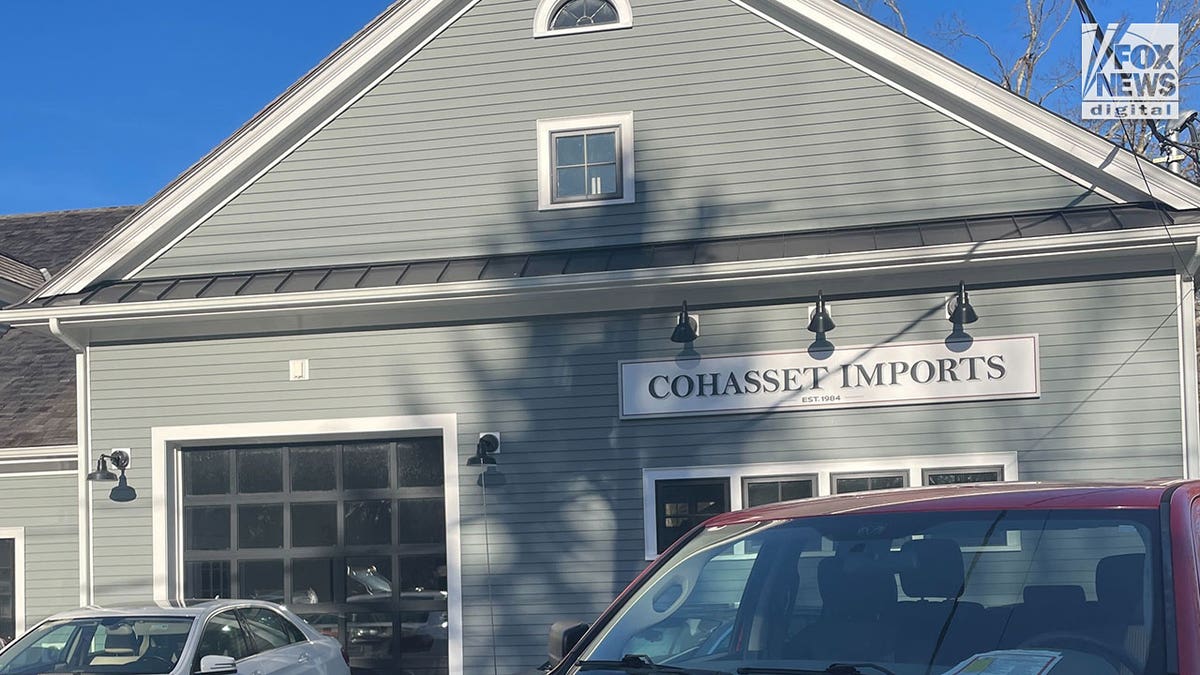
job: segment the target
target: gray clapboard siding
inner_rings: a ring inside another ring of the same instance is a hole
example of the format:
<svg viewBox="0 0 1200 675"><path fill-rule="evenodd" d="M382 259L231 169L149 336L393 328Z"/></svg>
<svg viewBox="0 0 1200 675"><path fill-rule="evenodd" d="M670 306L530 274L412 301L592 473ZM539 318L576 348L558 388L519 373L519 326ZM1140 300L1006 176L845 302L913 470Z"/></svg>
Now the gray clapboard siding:
<svg viewBox="0 0 1200 675"><path fill-rule="evenodd" d="M79 511L77 495L78 479L73 475L53 475L31 476L9 475L0 477L0 527L23 527L25 539L25 580L26 626L31 627L45 616L79 606Z"/></svg>
<svg viewBox="0 0 1200 675"><path fill-rule="evenodd" d="M633 29L533 40L531 33L534 4L528 0L484 0L417 55L192 232L140 274L150 276L457 256L680 240L1061 207L1105 202L1075 183L814 48L726 0L639 0ZM637 204L538 213L534 121L541 118L625 111L635 111Z"/></svg>
<svg viewBox="0 0 1200 675"><path fill-rule="evenodd" d="M679 350L667 340L674 316L668 312L535 320L503 324L93 348L91 355L93 447L132 447L136 456L148 457L151 427L406 414L458 413L460 461L472 452L478 431L501 430L505 442L499 468L508 482L488 491L488 538L496 628L490 628L482 496L473 469L460 468L466 673L492 673L491 646L496 643L500 674L540 664L548 625L559 618L593 619L643 566L641 468L862 458L962 452L1019 451L1022 479L1147 478L1182 473L1174 279L1156 277L973 291L971 297L982 318L971 330L979 336L1037 332L1042 347L1043 399L797 413L621 421L617 420L617 361L622 358L672 358ZM133 504L113 505L99 494L94 502L96 527L116 516L124 525L95 541L97 598L101 603L145 598L151 594L150 465L138 461L129 474L141 497ZM923 295L834 302L839 344L869 344L885 339L942 339L949 328L938 310L945 295ZM801 348L809 342L804 305L785 305L703 311L702 353L717 354ZM288 383L285 370L289 358L310 358L312 380ZM1108 331L1106 322L1119 316L1124 327Z"/></svg>

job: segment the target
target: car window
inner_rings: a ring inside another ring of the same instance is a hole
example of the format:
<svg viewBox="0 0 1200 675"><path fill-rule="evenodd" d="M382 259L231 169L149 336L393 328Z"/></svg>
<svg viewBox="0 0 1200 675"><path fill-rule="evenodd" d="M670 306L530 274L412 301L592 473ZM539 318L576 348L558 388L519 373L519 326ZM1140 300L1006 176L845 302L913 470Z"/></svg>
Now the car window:
<svg viewBox="0 0 1200 675"><path fill-rule="evenodd" d="M253 607L239 610L250 635L255 642L255 651L265 651L301 641L306 639L301 631L276 612L266 608Z"/></svg>
<svg viewBox="0 0 1200 675"><path fill-rule="evenodd" d="M199 672L202 657L212 655L220 655L231 656L238 661L253 653L247 643L247 639L235 612L231 610L214 615L209 619L202 632L193 666L193 672Z"/></svg>
<svg viewBox="0 0 1200 675"><path fill-rule="evenodd" d="M189 617L132 617L106 616L47 622L32 630L0 654L0 675L21 675L46 672L90 672L127 675L152 675L171 672L178 661L194 621Z"/></svg>
<svg viewBox="0 0 1200 675"><path fill-rule="evenodd" d="M1054 659L1029 671L1163 674L1169 626L1164 625L1159 516L1154 509L1072 510L1010 510L993 511L899 512L848 514L708 527L657 568L583 652L582 659L619 662L626 654L645 655L655 663L706 671L821 672L832 663L867 663L887 672L972 672L1011 667L1025 658Z"/></svg>
<svg viewBox="0 0 1200 675"><path fill-rule="evenodd" d="M53 628L39 636L20 640L23 644L11 649L0 658L0 673L17 673L47 671L68 660L69 646L75 642L80 626L72 624L65 624Z"/></svg>

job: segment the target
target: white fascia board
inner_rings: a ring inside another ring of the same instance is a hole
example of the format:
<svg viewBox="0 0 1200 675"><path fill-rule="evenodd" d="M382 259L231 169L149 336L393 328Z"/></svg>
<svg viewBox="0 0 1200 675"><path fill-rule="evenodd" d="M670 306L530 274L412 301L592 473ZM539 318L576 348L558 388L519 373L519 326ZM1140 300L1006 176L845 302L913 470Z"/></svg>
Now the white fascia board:
<svg viewBox="0 0 1200 675"><path fill-rule="evenodd" d="M410 0L396 3L256 115L238 131L168 185L129 218L116 231L29 297L34 298L78 292L148 247L154 237L168 228L192 228L264 173L358 99L478 1L473 0L449 21L424 35L415 36L419 43L378 75L371 77L367 67L388 52L389 48L414 31L431 14L451 0ZM237 172L263 152L282 144L287 148L268 159L265 166L246 181ZM189 207L214 195L221 195L203 217L189 212ZM304 120L327 105L332 107L320 124L304 126ZM347 87L358 90L347 100L342 100ZM152 255L143 251L150 260L162 253Z"/></svg>
<svg viewBox="0 0 1200 675"><path fill-rule="evenodd" d="M956 119L1087 188L1117 201L1158 201L1179 209L1200 207L1200 187L1166 170L1015 94L934 51L915 42L840 3L817 0L729 0L837 58ZM758 9L753 5L773 5L787 12L800 26L821 28L830 39L821 41L816 30L797 29ZM1127 188L1124 195L1114 194L1100 182L1115 182ZM1026 135L1042 147L1032 147L1016 135ZM961 103L957 110L950 109L949 97ZM882 72L885 68L891 72L890 77Z"/></svg>
<svg viewBox="0 0 1200 675"><path fill-rule="evenodd" d="M403 324L408 325L470 319L513 319L525 316L654 308L663 297L675 298L664 305L677 303L679 293L696 292L697 302L742 302L768 299L764 295L736 294L741 289L786 288L788 296L803 295L801 284L818 284L838 279L839 292L869 292L883 279L905 274L914 285L956 282L966 265L975 270L992 269L999 278L1012 279L1016 268L1048 264L1034 273L1048 279L1066 275L1072 263L1100 260L1131 261L1141 256L1153 256L1155 270L1182 265L1193 253L1190 243L1200 237L1200 224L1162 228L1039 237L1035 246L1029 240L1010 240L876 251L555 276L279 294L9 310L0 312L0 318L15 326L44 327L51 323L70 326L82 340L106 340L99 333L124 324L131 336L152 321L185 322L207 335L246 331L222 320L274 322L275 329L293 331Z"/></svg>

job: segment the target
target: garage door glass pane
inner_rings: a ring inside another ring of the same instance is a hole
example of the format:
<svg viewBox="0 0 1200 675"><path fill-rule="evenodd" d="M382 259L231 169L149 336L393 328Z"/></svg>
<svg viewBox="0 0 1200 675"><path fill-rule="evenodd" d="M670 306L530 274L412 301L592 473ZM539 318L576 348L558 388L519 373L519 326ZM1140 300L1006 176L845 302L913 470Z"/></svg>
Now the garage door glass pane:
<svg viewBox="0 0 1200 675"><path fill-rule="evenodd" d="M238 507L237 515L238 519L238 548L283 548L283 505L243 505Z"/></svg>
<svg viewBox="0 0 1200 675"><path fill-rule="evenodd" d="M292 503L291 510L292 547L335 546L337 543L337 503L318 503L312 504Z"/></svg>
<svg viewBox="0 0 1200 675"><path fill-rule="evenodd" d="M397 456L398 486L405 487L440 486L444 483L442 438L424 438L422 439L405 439L396 442Z"/></svg>
<svg viewBox="0 0 1200 675"><path fill-rule="evenodd" d="M394 593L394 589L391 557L371 556L369 557L355 557L347 559L346 594L346 601L353 603L390 601Z"/></svg>
<svg viewBox="0 0 1200 675"><path fill-rule="evenodd" d="M225 561L207 561L205 562L189 562L185 564L185 597L199 599L220 597L225 598L232 597L230 570L230 564Z"/></svg>
<svg viewBox="0 0 1200 675"><path fill-rule="evenodd" d="M282 450L278 448L267 448L265 449L242 449L235 453L237 465L238 491L242 493L253 493L278 492L282 490Z"/></svg>
<svg viewBox="0 0 1200 675"><path fill-rule="evenodd" d="M343 449L342 459L343 473L343 488L349 490L387 488L389 484L389 444L350 446Z"/></svg>
<svg viewBox="0 0 1200 675"><path fill-rule="evenodd" d="M230 509L226 506L214 506L212 507L189 507L185 509L185 548L189 550L226 550L230 548Z"/></svg>
<svg viewBox="0 0 1200 675"><path fill-rule="evenodd" d="M229 450L190 450L182 454L184 489L185 495L199 495L228 494L230 485Z"/></svg>
<svg viewBox="0 0 1200 675"><path fill-rule="evenodd" d="M389 544L392 540L392 502L388 500L369 500L367 501L348 501L345 505L345 544L350 545Z"/></svg>
<svg viewBox="0 0 1200 675"><path fill-rule="evenodd" d="M439 499L407 499L399 501L399 535L401 543L433 543L445 541L445 521L443 501Z"/></svg>
<svg viewBox="0 0 1200 675"><path fill-rule="evenodd" d="M337 449L332 447L307 447L305 448L292 448L290 454L291 490L296 491L317 491L332 490L336 489L337 467Z"/></svg>
<svg viewBox="0 0 1200 675"><path fill-rule="evenodd" d="M333 601L333 560L325 558L320 559L294 559L292 563L292 603L296 605L311 605L321 603L327 603Z"/></svg>
<svg viewBox="0 0 1200 675"><path fill-rule="evenodd" d="M264 561L243 561L239 567L239 584L241 597L266 600L279 603L284 603L284 565L282 560L266 560Z"/></svg>
<svg viewBox="0 0 1200 675"><path fill-rule="evenodd" d="M446 582L447 575L445 555L433 555L429 556L400 556L400 593L418 593L424 591L447 591Z"/></svg>

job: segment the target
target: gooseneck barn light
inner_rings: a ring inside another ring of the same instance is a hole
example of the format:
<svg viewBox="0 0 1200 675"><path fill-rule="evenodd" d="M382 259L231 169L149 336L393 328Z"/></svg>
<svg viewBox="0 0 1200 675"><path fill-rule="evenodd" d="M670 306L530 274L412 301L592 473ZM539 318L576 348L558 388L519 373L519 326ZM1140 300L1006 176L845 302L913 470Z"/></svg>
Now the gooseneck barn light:
<svg viewBox="0 0 1200 675"><path fill-rule="evenodd" d="M965 282L960 281L957 293L951 300L952 305L948 304L948 319L952 324L959 325L971 324L978 320L978 316L975 310L970 303L968 293L966 289Z"/></svg>
<svg viewBox="0 0 1200 675"><path fill-rule="evenodd" d="M499 451L500 445L499 432L486 432L480 434L475 455L467 459L467 466L476 466L497 465L497 460L493 455Z"/></svg>
<svg viewBox="0 0 1200 675"><path fill-rule="evenodd" d="M823 295L823 291L818 291L817 301L812 311L809 323L807 327L808 331L821 335L832 331L836 326L829 313Z"/></svg>
<svg viewBox="0 0 1200 675"><path fill-rule="evenodd" d="M114 450L107 454L102 454L98 460L96 470L88 474L87 479L94 482L105 481L117 481L118 483L110 492L110 499L117 502L130 502L137 498L137 491L127 483L126 470L131 459L127 451L121 450ZM120 472L119 476L111 471L108 467L108 461Z"/></svg>
<svg viewBox="0 0 1200 675"><path fill-rule="evenodd" d="M678 316L678 322L670 338L672 342L681 343L690 343L695 341L698 336L698 323L695 317L689 315L686 300L682 304L682 309Z"/></svg>

